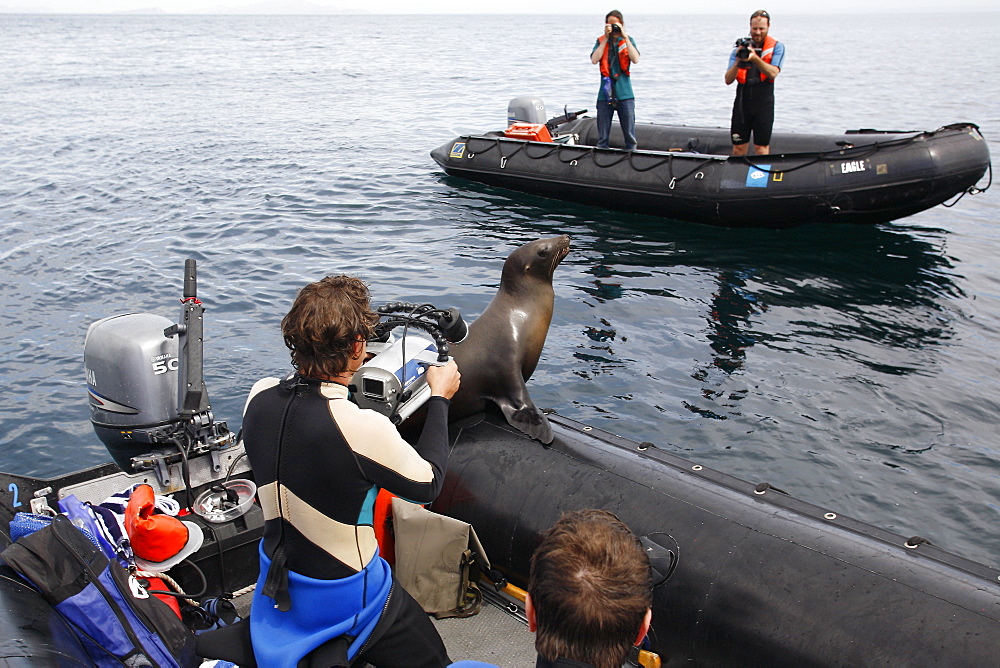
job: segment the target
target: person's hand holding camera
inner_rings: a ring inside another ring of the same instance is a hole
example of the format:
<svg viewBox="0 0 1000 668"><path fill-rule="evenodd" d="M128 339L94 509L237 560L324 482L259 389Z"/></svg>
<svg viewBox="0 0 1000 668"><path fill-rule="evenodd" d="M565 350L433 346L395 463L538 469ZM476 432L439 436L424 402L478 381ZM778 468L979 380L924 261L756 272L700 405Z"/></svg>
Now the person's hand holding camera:
<svg viewBox="0 0 1000 668"><path fill-rule="evenodd" d="M748 60L754 52L752 39L748 37L743 37L735 41L736 55L736 59L742 61Z"/></svg>
<svg viewBox="0 0 1000 668"><path fill-rule="evenodd" d="M609 37L613 35L617 37L625 37L627 36L622 25L617 23L607 23L605 26L605 36Z"/></svg>
<svg viewBox="0 0 1000 668"><path fill-rule="evenodd" d="M426 378L427 382L431 389L432 396L440 396L451 399L459 388L461 376L457 365L453 358L445 366L438 366L432 365L427 367Z"/></svg>

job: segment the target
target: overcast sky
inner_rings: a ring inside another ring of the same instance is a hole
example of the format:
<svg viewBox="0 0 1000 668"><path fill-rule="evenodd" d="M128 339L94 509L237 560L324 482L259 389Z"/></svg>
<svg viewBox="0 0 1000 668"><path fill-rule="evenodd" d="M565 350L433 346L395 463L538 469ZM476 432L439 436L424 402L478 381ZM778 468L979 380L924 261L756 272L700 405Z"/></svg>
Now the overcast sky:
<svg viewBox="0 0 1000 668"><path fill-rule="evenodd" d="M258 0L0 0L0 12L111 13L156 10L171 14L236 13L328 13L354 10L363 13L444 14L492 13L507 14L601 14L615 7L629 15L643 14L746 13L762 7L774 14L819 13L826 14L908 12L997 11L997 0L959 0L945 4L935 0L834 0L826 2L807 3L797 0L717 0L709 3L668 3L661 0L549 0L539 3L518 3L506 0L372 0Z"/></svg>

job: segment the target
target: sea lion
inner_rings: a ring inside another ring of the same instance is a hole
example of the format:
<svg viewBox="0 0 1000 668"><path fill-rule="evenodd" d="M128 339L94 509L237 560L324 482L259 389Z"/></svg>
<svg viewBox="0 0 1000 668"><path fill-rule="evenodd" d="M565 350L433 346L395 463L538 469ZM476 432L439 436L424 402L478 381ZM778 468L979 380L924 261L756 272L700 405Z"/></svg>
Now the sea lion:
<svg viewBox="0 0 1000 668"><path fill-rule="evenodd" d="M536 240L519 247L508 256L503 267L499 289L482 314L469 325L468 337L462 342L451 346L451 354L457 362L462 375L460 389L452 399L449 416L452 420L484 411L487 399L496 404L502 411L510 424L530 436L546 444L552 442L553 436L548 420L532 402L525 384L537 366L551 320L554 305L553 272L569 251L569 236L563 236Z"/></svg>

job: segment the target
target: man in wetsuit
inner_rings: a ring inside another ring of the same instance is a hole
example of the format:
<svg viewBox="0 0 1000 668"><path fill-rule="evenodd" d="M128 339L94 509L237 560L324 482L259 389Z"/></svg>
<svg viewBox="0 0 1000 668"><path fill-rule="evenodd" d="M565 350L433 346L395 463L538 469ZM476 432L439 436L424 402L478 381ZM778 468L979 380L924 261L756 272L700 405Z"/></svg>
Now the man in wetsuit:
<svg viewBox="0 0 1000 668"><path fill-rule="evenodd" d="M600 65L601 83L597 100L597 124L599 137L597 147L608 148L613 116L616 110L623 134L625 150L636 149L635 128L634 97L630 77L630 64L638 63L640 55L634 41L625 31L623 15L617 9L606 14L604 30L592 49L591 63Z"/></svg>
<svg viewBox="0 0 1000 668"><path fill-rule="evenodd" d="M537 668L621 668L633 648L644 640L651 624L652 584L649 560L639 540L616 516L606 510L589 509L565 513L543 536L542 541L532 556L526 605L529 629L536 633Z"/></svg>
<svg viewBox="0 0 1000 668"><path fill-rule="evenodd" d="M725 81L728 86L736 80L738 84L732 113L731 134L734 156L746 155L752 134L755 155L767 155L769 151L774 115L774 81L783 64L784 45L769 35L770 17L765 10L757 10L750 17L750 30L753 47L733 48L725 75Z"/></svg>
<svg viewBox="0 0 1000 668"><path fill-rule="evenodd" d="M415 447L404 441L387 417L351 403L347 385L366 358L366 344L379 317L371 310L368 288L358 278L331 276L303 287L281 324L284 340L290 351L295 372L284 380L266 378L253 385L244 413L243 437L266 520L260 548L260 573L250 614L251 639L258 666L295 668L301 659L323 666L371 663L380 667L437 668L450 663L443 642L419 604L395 581L387 563L379 556L373 525L373 504L380 487L417 503L430 503L440 491L448 461L447 421L449 401L461 384L456 363L426 369L430 389L425 426Z"/></svg>

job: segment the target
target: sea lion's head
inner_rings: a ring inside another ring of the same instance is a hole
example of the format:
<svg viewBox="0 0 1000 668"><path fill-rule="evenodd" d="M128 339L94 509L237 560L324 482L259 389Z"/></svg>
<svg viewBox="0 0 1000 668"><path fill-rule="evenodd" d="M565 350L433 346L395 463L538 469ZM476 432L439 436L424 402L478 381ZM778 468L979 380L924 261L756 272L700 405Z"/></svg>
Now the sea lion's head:
<svg viewBox="0 0 1000 668"><path fill-rule="evenodd" d="M570 239L566 234L555 237L535 240L520 247L510 254L504 264L501 279L501 289L519 290L531 284L551 285L555 269L570 250Z"/></svg>

